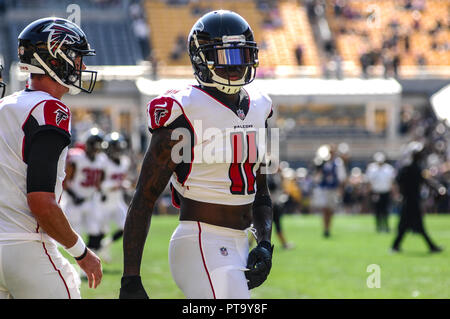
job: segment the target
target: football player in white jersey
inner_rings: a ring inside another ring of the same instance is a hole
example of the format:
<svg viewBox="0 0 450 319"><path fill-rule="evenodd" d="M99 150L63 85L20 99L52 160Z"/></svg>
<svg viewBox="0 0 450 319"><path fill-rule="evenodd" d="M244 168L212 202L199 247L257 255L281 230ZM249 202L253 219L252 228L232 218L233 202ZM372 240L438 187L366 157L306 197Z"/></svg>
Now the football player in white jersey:
<svg viewBox="0 0 450 319"><path fill-rule="evenodd" d="M103 237L102 228L101 230L103 215L100 209L100 200L101 196L100 191L101 184L104 178L104 172L106 160L106 156L102 151L103 134L97 127L90 129L87 135L84 139L84 145L85 149L71 149L69 153L66 169L67 175L64 184L65 194L67 194L64 208L69 220L79 232L88 234L88 241L87 246L94 251L100 250L100 242Z"/></svg>
<svg viewBox="0 0 450 319"><path fill-rule="evenodd" d="M170 180L174 205L180 208L180 222L172 236L169 247L169 263L173 279L187 298L250 298L250 289L261 285L266 279L271 269L273 247L271 243L272 205L265 175L261 173L261 162L266 150L260 141L266 134L267 120L272 112L272 104L269 97L250 86L243 87L254 79L258 62L257 47L251 28L243 18L234 12L221 10L208 13L200 18L193 27L188 38L188 49L195 76L199 84L180 90L172 90L152 100L148 105L149 128L152 133L151 143L144 159L136 190L128 211L124 233L124 273L121 281L120 298L148 298L140 277L141 260L155 202ZM183 157L190 152L189 159L180 161L175 157L180 142L177 137L173 140L172 133L177 134L182 131L191 133L184 136L182 142L190 146L182 149ZM253 228L258 245L249 254L248 231ZM204 154L208 151L214 157L213 161Z"/></svg>
<svg viewBox="0 0 450 319"><path fill-rule="evenodd" d="M129 188L130 184L127 179L131 163L129 157L125 154L128 144L124 137L118 132L112 132L106 136L104 140L105 148L105 152L108 157L105 164L105 173L103 181L101 185L102 199L100 204L102 215L102 230L103 234L108 233L111 222L114 222L118 228L112 235L102 239L99 254L106 262L110 259L108 248L112 243L122 238L126 215L128 206L125 202L124 195L124 190Z"/></svg>
<svg viewBox="0 0 450 319"><path fill-rule="evenodd" d="M37 20L28 25L19 35L19 67L23 71L31 74L30 85L28 89L14 93L0 100L0 287L0 298L80 298L79 278L69 261L62 256L57 247L57 242L62 245L88 275L90 287L97 287L101 280L102 272L100 259L88 249L79 235L73 230L58 203L61 195L67 149L71 138L71 110L60 101L63 95L69 92L75 94L81 91L91 92L95 81L94 71L86 71L82 58L93 53L82 30L70 21L51 17ZM91 72L92 76L89 90L81 88L81 75L85 72Z"/></svg>

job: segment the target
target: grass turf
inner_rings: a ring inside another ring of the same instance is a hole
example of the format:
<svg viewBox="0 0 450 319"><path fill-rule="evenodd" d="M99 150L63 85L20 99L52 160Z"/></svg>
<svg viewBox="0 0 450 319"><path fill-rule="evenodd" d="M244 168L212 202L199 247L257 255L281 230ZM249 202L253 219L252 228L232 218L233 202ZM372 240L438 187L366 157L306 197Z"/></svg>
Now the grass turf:
<svg viewBox="0 0 450 319"><path fill-rule="evenodd" d="M420 236L408 233L402 244L403 253L391 255L389 251L395 232L378 234L374 230L374 220L372 216L364 215L350 216L338 215L334 217L331 235L329 239L322 238L321 219L318 215L285 215L282 222L287 239L295 244L295 249L284 251L274 233L272 239L275 245L272 271L267 281L261 286L252 291L252 298L287 299L381 298L385 299L396 298L450 298L450 215L427 215L425 219L426 227L430 235L438 244L448 248L439 254L430 254L424 241ZM174 283L170 274L167 255L169 239L177 224L177 216L154 216L143 259L141 276L150 298L161 299L177 299L185 297ZM111 247L112 262L103 266L104 273L101 285L96 289L89 289L86 281L82 282L81 292L83 298L91 299L118 298L122 270L122 241L118 241ZM380 266L380 288L368 288L367 279L372 274L367 267L373 264ZM397 216L392 216L390 220L391 229L395 230L397 225Z"/></svg>

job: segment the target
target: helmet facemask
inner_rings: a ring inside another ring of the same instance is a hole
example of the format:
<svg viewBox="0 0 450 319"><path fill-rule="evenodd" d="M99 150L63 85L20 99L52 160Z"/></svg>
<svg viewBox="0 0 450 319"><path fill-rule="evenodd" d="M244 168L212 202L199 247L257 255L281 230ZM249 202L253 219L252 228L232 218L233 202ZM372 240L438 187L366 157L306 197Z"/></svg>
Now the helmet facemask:
<svg viewBox="0 0 450 319"><path fill-rule="evenodd" d="M209 41L203 40L194 33L192 35L192 39L190 48L191 52L191 60L197 80L203 85L215 88L222 92L229 94L234 94L238 92L241 87L253 81L255 77L258 64L258 49L256 43L252 41L247 41L244 35L223 36L221 41Z"/></svg>

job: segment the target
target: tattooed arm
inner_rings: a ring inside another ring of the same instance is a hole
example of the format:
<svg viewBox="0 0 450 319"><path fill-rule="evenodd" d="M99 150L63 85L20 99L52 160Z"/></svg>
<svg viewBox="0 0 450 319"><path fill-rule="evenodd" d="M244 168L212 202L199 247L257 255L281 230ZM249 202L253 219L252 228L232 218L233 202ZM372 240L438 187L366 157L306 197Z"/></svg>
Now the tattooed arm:
<svg viewBox="0 0 450 319"><path fill-rule="evenodd" d="M123 240L124 262L124 276L138 276L140 273L140 269L143 251L146 239L150 226L152 214L155 202L165 188L176 166L171 157L171 153L172 147L179 141L171 140L172 129L162 128L154 131L149 148L144 158L136 190L129 208L125 224Z"/></svg>

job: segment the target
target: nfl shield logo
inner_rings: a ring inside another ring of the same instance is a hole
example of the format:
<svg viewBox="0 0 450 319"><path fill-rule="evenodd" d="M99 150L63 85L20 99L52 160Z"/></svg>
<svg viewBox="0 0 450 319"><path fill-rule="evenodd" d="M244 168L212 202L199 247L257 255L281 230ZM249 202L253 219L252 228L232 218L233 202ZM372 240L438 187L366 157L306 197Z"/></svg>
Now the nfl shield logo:
<svg viewBox="0 0 450 319"><path fill-rule="evenodd" d="M243 110L242 109L238 109L237 112L238 117L242 120L244 120L245 116L245 114Z"/></svg>
<svg viewBox="0 0 450 319"><path fill-rule="evenodd" d="M225 247L221 247L220 249L221 255L226 256L228 255L228 252L226 248Z"/></svg>

